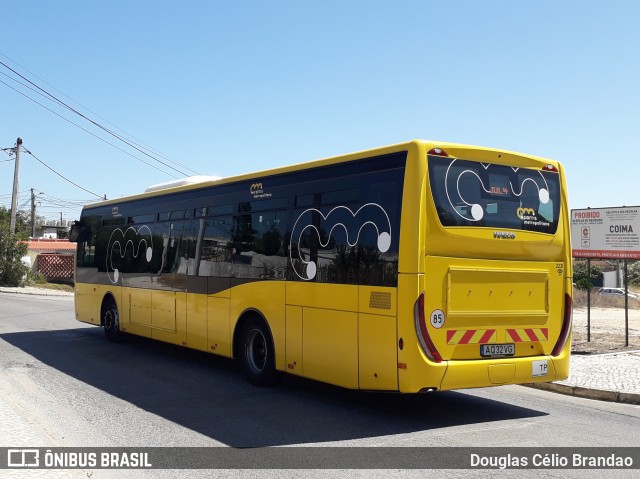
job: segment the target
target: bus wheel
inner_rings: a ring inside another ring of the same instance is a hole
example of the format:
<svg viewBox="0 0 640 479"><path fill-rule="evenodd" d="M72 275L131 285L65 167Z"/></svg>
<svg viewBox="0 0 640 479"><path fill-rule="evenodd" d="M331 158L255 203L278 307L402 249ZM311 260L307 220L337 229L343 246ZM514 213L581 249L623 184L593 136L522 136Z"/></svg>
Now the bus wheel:
<svg viewBox="0 0 640 479"><path fill-rule="evenodd" d="M274 348L271 336L264 322L256 318L252 318L245 325L242 331L239 359L246 378L252 384L258 386L270 386L276 384L278 377L277 371L275 369L275 359Z"/></svg>
<svg viewBox="0 0 640 479"><path fill-rule="evenodd" d="M109 297L105 299L102 307L101 316L101 320L106 338L110 341L115 342L122 340L123 334L119 326L119 314L117 306L114 299Z"/></svg>

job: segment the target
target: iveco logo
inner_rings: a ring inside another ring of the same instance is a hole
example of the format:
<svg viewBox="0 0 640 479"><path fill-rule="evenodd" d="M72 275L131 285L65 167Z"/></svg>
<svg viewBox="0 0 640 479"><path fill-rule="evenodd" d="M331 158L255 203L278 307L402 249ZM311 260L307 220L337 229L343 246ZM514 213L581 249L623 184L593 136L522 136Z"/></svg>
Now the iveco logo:
<svg viewBox="0 0 640 479"><path fill-rule="evenodd" d="M493 235L495 239L515 239L516 236L515 233L510 232L498 231L494 231Z"/></svg>

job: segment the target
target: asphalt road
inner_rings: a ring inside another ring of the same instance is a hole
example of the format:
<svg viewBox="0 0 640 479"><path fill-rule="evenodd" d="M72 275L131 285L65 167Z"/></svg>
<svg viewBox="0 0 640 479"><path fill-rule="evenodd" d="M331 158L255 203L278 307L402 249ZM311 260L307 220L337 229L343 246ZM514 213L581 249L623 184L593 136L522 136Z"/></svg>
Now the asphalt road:
<svg viewBox="0 0 640 479"><path fill-rule="evenodd" d="M406 447L458 446L471 447L526 447L640 446L640 407L575 398L518 386L415 395L361 393L290 377L279 387L264 389L249 385L230 360L136 337L119 344L108 343L99 328L74 321L72 298L16 295L0 293L0 403L9 408L12 419L28 423L31 436L9 435L0 436L1 447L71 447L212 446L255 447L275 446ZM212 474L221 477L424 477L424 471L277 471L243 470ZM203 477L203 471L95 471L69 471L67 477ZM494 477L495 471L447 471L449 477ZM544 470L544 477L584 477L586 471ZM540 477L540 471L502 471L509 477ZM632 472L598 471L598 477L619 477ZM28 474L14 477L34 477Z"/></svg>

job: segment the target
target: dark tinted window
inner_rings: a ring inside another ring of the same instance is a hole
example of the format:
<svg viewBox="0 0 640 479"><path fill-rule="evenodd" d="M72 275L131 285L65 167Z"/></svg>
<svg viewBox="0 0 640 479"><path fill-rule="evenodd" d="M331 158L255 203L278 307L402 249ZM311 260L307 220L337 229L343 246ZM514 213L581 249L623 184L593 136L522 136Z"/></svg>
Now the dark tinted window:
<svg viewBox="0 0 640 479"><path fill-rule="evenodd" d="M223 215L221 216L211 216L202 220L200 228L198 230L198 237L196 243L196 258L195 267L189 274L200 276L212 276L229 278L233 276L232 263L232 258L233 248L231 243L233 236L233 218L229 215Z"/></svg>
<svg viewBox="0 0 640 479"><path fill-rule="evenodd" d="M144 215L129 217L128 220L128 224L142 225L145 224L153 223L156 221L157 215L153 214L151 215Z"/></svg>
<svg viewBox="0 0 640 479"><path fill-rule="evenodd" d="M207 213L210 215L221 215L232 214L236 211L233 204L226 204L224 205L209 206L207 209Z"/></svg>
<svg viewBox="0 0 640 479"><path fill-rule="evenodd" d="M91 281L135 287L179 291L210 292L231 287L236 281L271 279L395 286L397 282L398 252L402 195L406 152L382 156L203 188L124 201L116 206L108 205L90 209L91 216L107 218L106 227L98 225L82 259L99 267ZM147 224L144 220L153 219L157 222ZM131 217L132 224L124 224Z"/></svg>
<svg viewBox="0 0 640 479"><path fill-rule="evenodd" d="M77 226L78 230L77 245L77 252L76 259L78 267L95 267L96 263L95 257L96 253L96 247L97 233L99 229L100 220L101 220L100 216L84 216Z"/></svg>
<svg viewBox="0 0 640 479"><path fill-rule="evenodd" d="M429 171L431 191L438 215L443 226L473 226L527 230L546 233L556 233L560 204L559 175L554 172L483 163L436 156L430 156L429 161Z"/></svg>
<svg viewBox="0 0 640 479"><path fill-rule="evenodd" d="M284 209L288 207L288 198L277 198L275 199L260 199L255 201L247 202L243 202L239 203L238 212L254 211L258 211L278 209Z"/></svg>
<svg viewBox="0 0 640 479"><path fill-rule="evenodd" d="M125 223L125 218L123 217L119 217L115 218L107 219L103 220L103 226L107 226L124 225Z"/></svg>
<svg viewBox="0 0 640 479"><path fill-rule="evenodd" d="M303 185L303 189L310 190L303 203L316 205L294 210L290 243L291 279L332 283L378 285L393 286L397 284L397 270L401 205L404 169L395 169ZM352 190L339 188L343 185L359 184L356 196Z"/></svg>
<svg viewBox="0 0 640 479"><path fill-rule="evenodd" d="M345 204L357 202L361 197L361 193L359 189L348 189L350 190L336 191L328 191L321 193L300 195L296 196L296 207L303 207L338 204Z"/></svg>
<svg viewBox="0 0 640 479"><path fill-rule="evenodd" d="M109 230L108 245L106 249L106 270L110 278L114 281L118 281L120 277L123 273L134 274L138 274L151 272L148 259L151 258L153 251L153 228L146 225L139 227L116 228Z"/></svg>
<svg viewBox="0 0 640 479"><path fill-rule="evenodd" d="M177 210L179 211L174 211L170 213L170 219L172 220L176 220L183 219L187 216L185 210Z"/></svg>
<svg viewBox="0 0 640 479"><path fill-rule="evenodd" d="M234 217L234 229L232 262L234 263L234 270L238 278L259 278L263 279L272 278L284 279L287 263L285 243L288 215L286 211L268 211L256 213L238 215Z"/></svg>

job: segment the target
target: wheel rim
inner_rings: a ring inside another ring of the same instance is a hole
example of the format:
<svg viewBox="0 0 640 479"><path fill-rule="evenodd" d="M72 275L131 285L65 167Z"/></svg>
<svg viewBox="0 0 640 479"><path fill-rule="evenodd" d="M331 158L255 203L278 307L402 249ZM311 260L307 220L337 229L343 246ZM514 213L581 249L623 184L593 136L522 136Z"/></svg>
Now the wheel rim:
<svg viewBox="0 0 640 479"><path fill-rule="evenodd" d="M105 330L111 333L115 332L118 327L118 323L117 312L114 307L108 307L105 312L104 317L104 326Z"/></svg>
<svg viewBox="0 0 640 479"><path fill-rule="evenodd" d="M267 344L266 339L262 332L256 329L249 332L245 345L245 353L246 361L249 367L253 372L258 373L262 371L266 365L268 353L267 352Z"/></svg>

